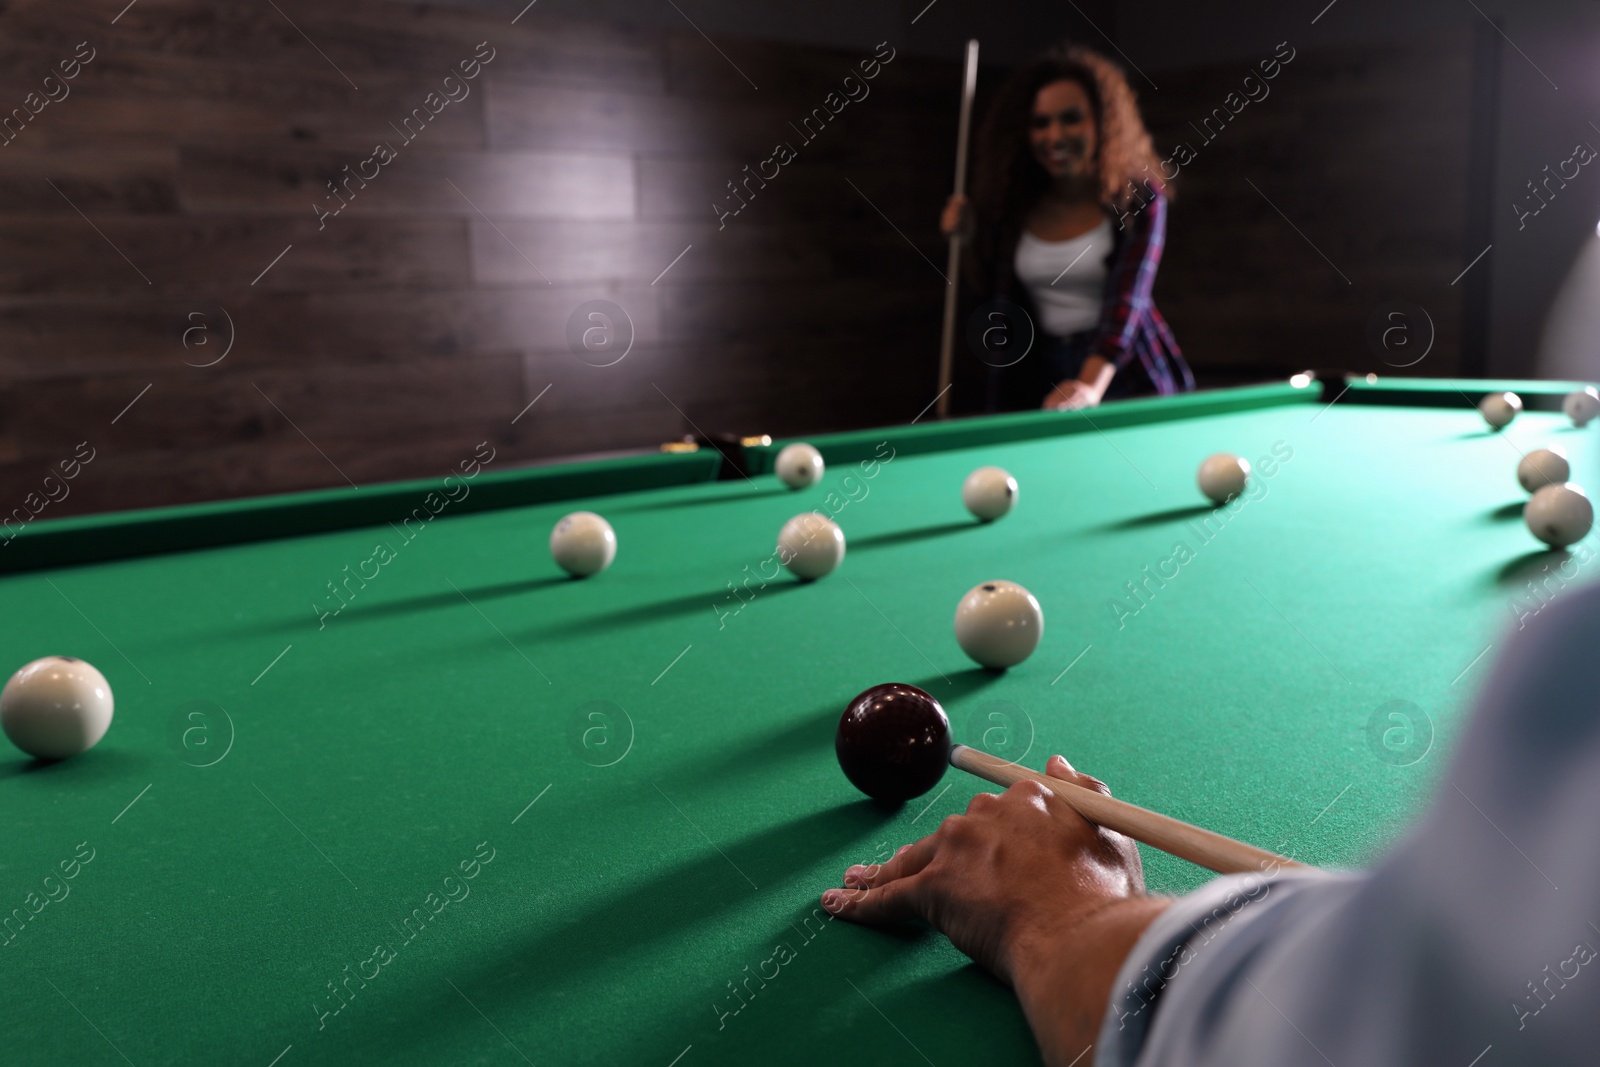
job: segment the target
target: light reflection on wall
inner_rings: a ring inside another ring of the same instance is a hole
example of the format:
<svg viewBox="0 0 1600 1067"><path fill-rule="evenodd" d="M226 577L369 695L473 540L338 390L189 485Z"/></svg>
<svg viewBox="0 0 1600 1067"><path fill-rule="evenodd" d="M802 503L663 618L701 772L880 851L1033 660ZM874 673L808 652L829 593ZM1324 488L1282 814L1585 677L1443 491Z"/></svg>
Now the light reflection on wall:
<svg viewBox="0 0 1600 1067"><path fill-rule="evenodd" d="M1540 378L1600 382L1600 223L1595 233L1584 242L1555 296L1545 320L1536 364Z"/></svg>

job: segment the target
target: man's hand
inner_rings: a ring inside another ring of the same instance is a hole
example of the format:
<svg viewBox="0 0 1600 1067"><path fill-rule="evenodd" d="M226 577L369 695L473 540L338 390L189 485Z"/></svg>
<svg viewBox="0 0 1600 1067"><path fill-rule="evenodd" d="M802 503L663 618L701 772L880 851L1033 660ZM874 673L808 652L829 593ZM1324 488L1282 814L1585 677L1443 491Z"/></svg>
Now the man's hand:
<svg viewBox="0 0 1600 1067"><path fill-rule="evenodd" d="M844 888L823 893L823 907L842 918L865 923L923 920L947 935L955 946L1015 988L1047 1061L1067 1063L1095 1039L1116 971L1143 929L1167 904L1146 897L1138 848L1130 839L1090 823L1041 784L1022 781L999 795L983 793L973 798L965 815L948 817L934 834L901 848L886 864L848 868ZM1046 774L1110 795L1104 783L1073 770L1061 756L1052 756Z"/></svg>

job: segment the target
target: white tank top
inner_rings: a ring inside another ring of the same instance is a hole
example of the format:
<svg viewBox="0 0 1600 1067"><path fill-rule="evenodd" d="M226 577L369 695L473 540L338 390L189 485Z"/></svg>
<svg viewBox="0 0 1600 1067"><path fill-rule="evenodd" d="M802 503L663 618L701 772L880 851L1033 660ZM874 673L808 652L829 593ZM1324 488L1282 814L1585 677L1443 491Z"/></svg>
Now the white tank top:
<svg viewBox="0 0 1600 1067"><path fill-rule="evenodd" d="M1062 337L1094 328L1099 324L1107 277L1106 258L1113 247L1112 228L1108 217L1093 229L1078 237L1058 242L1044 241L1025 231L1018 243L1014 261L1015 273L1027 291L1041 319L1039 329L1048 335Z"/></svg>

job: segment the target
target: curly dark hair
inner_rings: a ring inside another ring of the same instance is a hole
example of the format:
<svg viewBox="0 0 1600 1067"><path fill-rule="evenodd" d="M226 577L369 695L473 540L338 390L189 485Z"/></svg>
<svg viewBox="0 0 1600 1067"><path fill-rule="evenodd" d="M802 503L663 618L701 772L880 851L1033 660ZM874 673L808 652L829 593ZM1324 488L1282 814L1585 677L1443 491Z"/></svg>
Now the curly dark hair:
<svg viewBox="0 0 1600 1067"><path fill-rule="evenodd" d="M1017 234L1027 213L1051 185L1050 177L1032 155L1028 140L1034 102L1040 88L1065 79L1080 83L1089 99L1099 133L1095 159L1101 204L1115 215L1128 210L1142 181L1171 197L1171 190L1162 179L1159 159L1140 115L1136 95L1121 70L1107 58L1084 46L1063 42L1018 70L1000 87L980 129L971 203L981 228L990 239L980 244L999 245Z"/></svg>

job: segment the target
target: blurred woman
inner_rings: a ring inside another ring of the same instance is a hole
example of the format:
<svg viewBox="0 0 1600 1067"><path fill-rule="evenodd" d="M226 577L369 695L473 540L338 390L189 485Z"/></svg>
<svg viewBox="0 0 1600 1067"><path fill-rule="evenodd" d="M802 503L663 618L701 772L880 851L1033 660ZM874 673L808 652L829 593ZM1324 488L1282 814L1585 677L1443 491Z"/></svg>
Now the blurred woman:
<svg viewBox="0 0 1600 1067"><path fill-rule="evenodd" d="M1033 320L1036 337L1028 356L991 374L988 407L1001 410L1093 407L1108 398L1193 390L1194 379L1168 326L1152 302L1151 292L1164 244L1169 193L1133 93L1122 73L1108 60L1085 47L1068 45L1056 47L1014 74L1000 90L979 133L972 199L951 197L941 223L947 236L960 227L973 248L974 279L988 298L1007 300L1024 308Z"/></svg>

